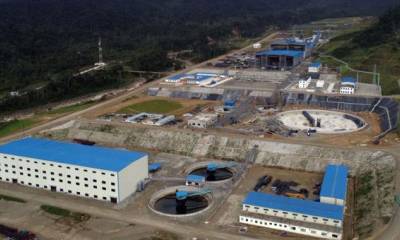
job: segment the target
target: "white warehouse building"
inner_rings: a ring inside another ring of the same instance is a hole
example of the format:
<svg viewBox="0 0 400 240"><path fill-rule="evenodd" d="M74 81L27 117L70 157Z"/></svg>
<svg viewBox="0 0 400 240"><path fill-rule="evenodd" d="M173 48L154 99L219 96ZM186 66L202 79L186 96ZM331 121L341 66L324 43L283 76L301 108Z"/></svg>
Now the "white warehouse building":
<svg viewBox="0 0 400 240"><path fill-rule="evenodd" d="M140 152L134 152L126 150L84 145L38 138L30 137L10 142L0 146L0 181L18 184L26 186L44 189L55 192L60 192L73 195L117 203L122 201L134 193L148 175L148 155Z"/></svg>

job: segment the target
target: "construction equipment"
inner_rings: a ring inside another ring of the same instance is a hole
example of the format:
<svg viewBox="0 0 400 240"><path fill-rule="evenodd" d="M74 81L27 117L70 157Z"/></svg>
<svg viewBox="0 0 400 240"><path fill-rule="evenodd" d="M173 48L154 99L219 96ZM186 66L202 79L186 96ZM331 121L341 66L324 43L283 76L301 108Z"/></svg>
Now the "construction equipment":
<svg viewBox="0 0 400 240"><path fill-rule="evenodd" d="M277 179L273 182L272 187L272 191L279 195L283 194L288 191L289 191L291 187L295 187L299 185L297 182L291 181L288 182L279 180L280 179Z"/></svg>
<svg viewBox="0 0 400 240"><path fill-rule="evenodd" d="M262 187L267 186L268 186L268 184L272 181L272 177L267 175L263 176L259 179L257 183L253 189L256 192L258 192Z"/></svg>
<svg viewBox="0 0 400 240"><path fill-rule="evenodd" d="M302 111L302 113L304 116L308 121L311 127L315 127L315 119L306 111Z"/></svg>

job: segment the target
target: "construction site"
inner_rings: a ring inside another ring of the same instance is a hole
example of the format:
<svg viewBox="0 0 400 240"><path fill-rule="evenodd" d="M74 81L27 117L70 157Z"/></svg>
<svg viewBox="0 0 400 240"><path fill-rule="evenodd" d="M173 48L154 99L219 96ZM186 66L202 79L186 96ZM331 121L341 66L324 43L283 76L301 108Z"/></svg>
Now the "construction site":
<svg viewBox="0 0 400 240"><path fill-rule="evenodd" d="M55 174L68 174L69 169L82 169L82 176L89 172L97 173L71 183L77 189L68 196L68 185L56 186L45 178L37 184L29 184L10 168L10 179L1 179L1 194L22 193L18 196L34 199L41 197L42 201L95 216L89 220L66 227L61 224L51 227L36 227L19 217L0 214L0 219L13 226L22 225L27 228L47 234L49 240L57 237L74 239L93 238L107 239L113 234L127 240L129 232L142 231L143 235L157 239L290 239L363 239L373 235L378 227L384 226L393 215L395 192L396 156L375 146L385 147L400 142L390 135L398 124L398 103L392 98L382 97L378 83L362 83L357 80L351 81L340 74L314 62L313 56L322 42L320 31L314 31L310 38L284 37L276 35L269 40L266 50L253 45L230 57L221 58L142 86L115 100L81 113L78 118L74 117L27 135L51 142L60 153L38 152L42 145L32 144L32 148L25 150L27 144L15 147L12 141L0 148L0 171L9 170L5 164L27 167L28 161L48 164L44 171L51 172L54 167L64 168ZM102 199L97 200L97 184L94 191L81 192L80 180L84 184L92 179L111 186L103 186ZM81 156L91 156L92 161L69 159L64 156L82 152ZM1 208L18 209L18 205L0 201ZM95 224L103 225L107 233L95 232ZM36 207L33 216L43 217ZM105 160L110 151L115 158ZM154 226L158 233L152 233L149 226ZM117 219L114 225L107 223ZM131 180L122 180L129 175Z"/></svg>

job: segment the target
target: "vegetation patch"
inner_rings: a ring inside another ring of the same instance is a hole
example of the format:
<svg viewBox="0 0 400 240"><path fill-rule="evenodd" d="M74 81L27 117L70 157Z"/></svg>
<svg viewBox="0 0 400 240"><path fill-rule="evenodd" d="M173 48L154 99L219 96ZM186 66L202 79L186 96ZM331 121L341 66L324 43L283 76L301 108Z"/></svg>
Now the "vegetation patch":
<svg viewBox="0 0 400 240"><path fill-rule="evenodd" d="M327 44L320 51L338 58L348 63L352 68L372 72L376 66L377 72L380 73L380 82L382 89L384 95L400 94L399 78L400 70L400 43L398 35L400 19L400 6L387 12L375 23L365 30L347 33L334 38ZM362 82L371 83L373 77L366 75L361 75L359 80ZM327 61L327 58L321 58L322 62L337 68L339 64L332 63L332 61ZM356 75L355 73L347 72L342 72L342 75Z"/></svg>
<svg viewBox="0 0 400 240"><path fill-rule="evenodd" d="M82 222L86 221L90 219L90 215L82 213L74 212L69 211L69 210L53 206L49 205L41 205L41 209L47 213L58 216L64 218L68 218L73 220L76 222Z"/></svg>
<svg viewBox="0 0 400 240"><path fill-rule="evenodd" d="M26 203L26 201L20 198L9 196L0 194L0 200L9 201L11 201L21 203Z"/></svg>
<svg viewBox="0 0 400 240"><path fill-rule="evenodd" d="M158 113L163 114L172 112L177 110L183 107L179 102L167 100L148 100L150 101L146 101L134 104L121 109L119 112L128 114L133 113L141 112Z"/></svg>
<svg viewBox="0 0 400 240"><path fill-rule="evenodd" d="M32 118L28 118L28 119L17 120L13 120L8 122L0 122L0 137L3 137L13 133L19 131L27 129L31 127L38 122L37 121L37 120Z"/></svg>
<svg viewBox="0 0 400 240"><path fill-rule="evenodd" d="M57 114L63 114L67 113L76 112L87 108L94 105L97 102L93 101L85 101L87 102L78 103L73 105L67 106L52 110L46 113L49 114L54 115Z"/></svg>

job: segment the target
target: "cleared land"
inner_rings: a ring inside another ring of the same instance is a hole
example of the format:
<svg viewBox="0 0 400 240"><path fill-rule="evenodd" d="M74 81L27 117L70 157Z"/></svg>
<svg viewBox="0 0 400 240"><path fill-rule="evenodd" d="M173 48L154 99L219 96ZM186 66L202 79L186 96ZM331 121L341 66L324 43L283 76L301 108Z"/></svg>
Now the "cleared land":
<svg viewBox="0 0 400 240"><path fill-rule="evenodd" d="M47 111L41 111L36 113L31 117L26 118L22 119L18 119L12 120L8 122L0 122L0 137L4 137L17 132L23 131L46 121L52 120L70 113L76 112L90 107L97 103L96 101L89 101L62 107L54 109Z"/></svg>

